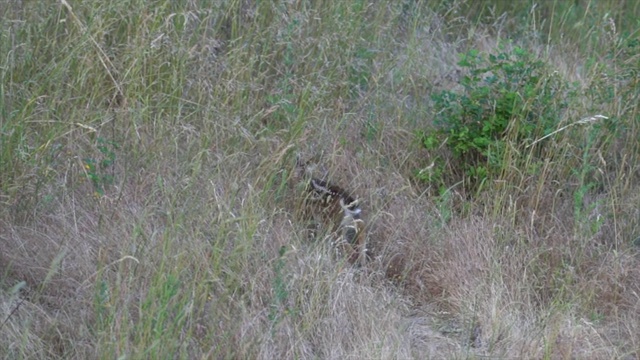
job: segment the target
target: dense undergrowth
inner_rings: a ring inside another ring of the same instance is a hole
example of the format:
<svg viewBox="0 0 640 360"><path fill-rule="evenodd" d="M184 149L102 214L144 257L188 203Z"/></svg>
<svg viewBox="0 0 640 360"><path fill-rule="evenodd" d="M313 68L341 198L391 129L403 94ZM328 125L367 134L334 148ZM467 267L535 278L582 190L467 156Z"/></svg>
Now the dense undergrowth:
<svg viewBox="0 0 640 360"><path fill-rule="evenodd" d="M363 358L635 358L640 356L640 284L640 101L640 7L636 2L604 1L443 1L437 3L422 1L299 1L9 2L0 4L0 169L0 352L6 358ZM309 236L294 169L297 156L316 159L324 175L361 197L373 259L363 266L350 266L330 249L329 227Z"/></svg>

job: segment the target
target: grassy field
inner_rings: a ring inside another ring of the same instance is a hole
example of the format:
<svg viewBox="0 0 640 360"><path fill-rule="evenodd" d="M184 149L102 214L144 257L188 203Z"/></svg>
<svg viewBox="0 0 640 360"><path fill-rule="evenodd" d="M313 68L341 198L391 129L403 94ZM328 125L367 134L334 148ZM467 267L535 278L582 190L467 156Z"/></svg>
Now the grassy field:
<svg viewBox="0 0 640 360"><path fill-rule="evenodd" d="M60 1L4 1L0 7L0 131L0 353L7 359L480 359L640 359L640 2L619 0L533 1L281 1ZM359 266L349 264L330 247L331 224L319 224L316 233L309 235L301 181L295 174L296 157L313 160L318 172L361 198L372 259Z"/></svg>

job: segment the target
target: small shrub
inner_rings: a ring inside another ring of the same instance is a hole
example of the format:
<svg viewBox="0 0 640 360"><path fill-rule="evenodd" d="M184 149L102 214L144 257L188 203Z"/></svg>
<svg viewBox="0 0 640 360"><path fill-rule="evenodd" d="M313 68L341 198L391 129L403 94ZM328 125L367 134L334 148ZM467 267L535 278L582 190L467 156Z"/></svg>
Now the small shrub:
<svg viewBox="0 0 640 360"><path fill-rule="evenodd" d="M446 89L433 95L435 117L432 128L420 134L421 143L425 148L438 154L428 171L420 171L417 176L422 180L434 182L441 187L463 180L465 185L475 189L487 179L494 176L507 167L505 161L507 145L523 149L537 139L552 132L557 126L571 93L568 84L554 72L550 72L544 62L535 58L524 50L516 47L510 52L504 51L496 55L482 54L475 50L461 56L459 65L468 69L468 74L460 80L463 89L460 93ZM445 172L444 154L437 150L442 148L449 150L451 160ZM538 142L534 148L534 154L540 155L545 142ZM449 179L443 175L452 172L453 178Z"/></svg>
<svg viewBox="0 0 640 360"><path fill-rule="evenodd" d="M106 186L113 184L114 179L113 174L109 170L113 165L116 159L115 149L116 151L118 148L118 144L102 137L98 137L96 146L99 152L100 156L94 158L88 157L83 159L86 177L92 182L96 197L104 196L105 192Z"/></svg>

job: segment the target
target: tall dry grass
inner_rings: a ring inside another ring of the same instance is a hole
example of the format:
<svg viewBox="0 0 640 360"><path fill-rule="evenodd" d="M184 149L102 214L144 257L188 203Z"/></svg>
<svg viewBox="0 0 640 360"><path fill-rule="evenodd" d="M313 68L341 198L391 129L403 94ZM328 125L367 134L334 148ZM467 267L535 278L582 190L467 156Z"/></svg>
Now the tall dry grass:
<svg viewBox="0 0 640 360"><path fill-rule="evenodd" d="M168 2L22 2L2 4L0 101L0 351L7 358L480 358L635 358L640 356L639 241L638 52L633 46L638 7L632 3L604 2L503 5L472 1L420 2ZM476 198L455 186L439 196L413 176L434 156L420 146L416 134L432 123L431 94L440 89L455 89L464 70L456 65L459 53L472 49L490 52L500 46L525 48L541 57L580 89L550 140L549 157L535 169L526 154L507 152L503 177ZM321 226L310 240L293 166L298 155L316 158L331 179L362 198L373 259L361 267L348 266L328 245L329 226ZM610 119L572 126L577 120L600 113Z"/></svg>

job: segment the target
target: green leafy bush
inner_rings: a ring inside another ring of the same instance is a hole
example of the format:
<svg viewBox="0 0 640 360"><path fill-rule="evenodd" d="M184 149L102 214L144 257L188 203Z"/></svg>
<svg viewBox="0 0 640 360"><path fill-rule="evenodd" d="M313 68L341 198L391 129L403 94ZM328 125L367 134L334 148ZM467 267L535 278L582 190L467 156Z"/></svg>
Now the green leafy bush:
<svg viewBox="0 0 640 360"><path fill-rule="evenodd" d="M544 141L529 147L535 140L555 130L572 92L568 84L554 72L550 71L545 63L524 50L516 47L511 51L503 51L498 54L484 54L474 50L462 55L458 65L468 69L467 74L459 81L462 91L444 90L433 95L435 119L431 128L420 134L422 146L436 154L430 167L417 173L419 178L442 187L461 181L472 189L476 189L487 179L496 176L510 164L505 163L506 146L512 146L519 150L532 149L529 153L539 158L544 150ZM438 149L447 149L449 157Z"/></svg>
<svg viewBox="0 0 640 360"><path fill-rule="evenodd" d="M100 156L95 158L89 157L83 159L86 177L92 182L96 197L100 197L105 194L106 186L113 184L114 179L113 174L109 170L114 164L116 159L116 155L115 151L119 148L118 144L102 137L98 137L96 146L99 152Z"/></svg>

